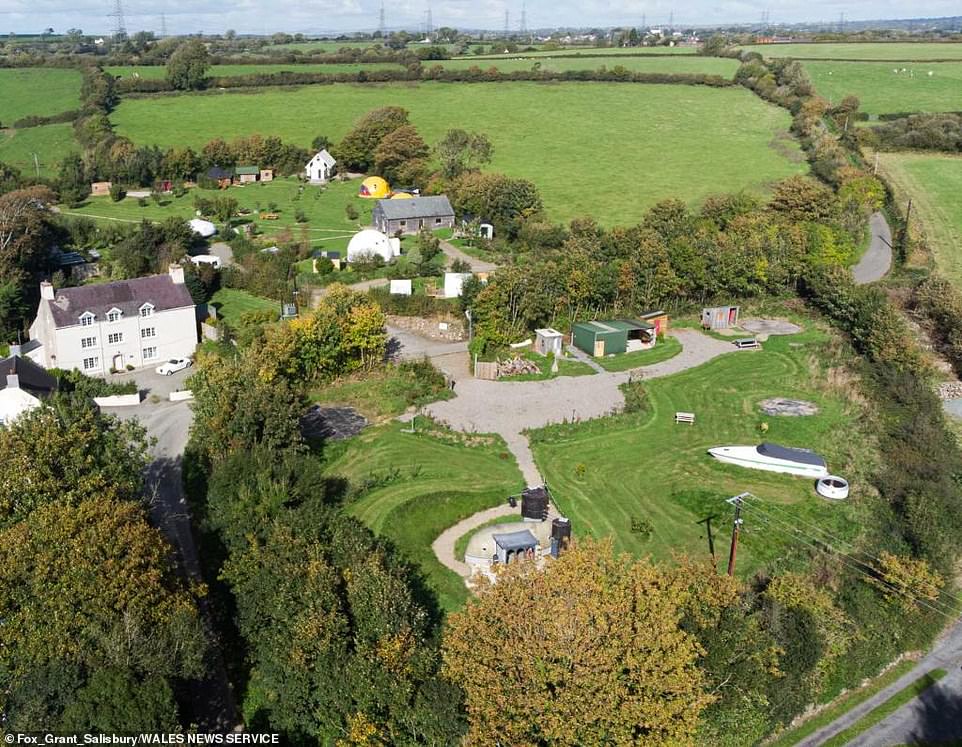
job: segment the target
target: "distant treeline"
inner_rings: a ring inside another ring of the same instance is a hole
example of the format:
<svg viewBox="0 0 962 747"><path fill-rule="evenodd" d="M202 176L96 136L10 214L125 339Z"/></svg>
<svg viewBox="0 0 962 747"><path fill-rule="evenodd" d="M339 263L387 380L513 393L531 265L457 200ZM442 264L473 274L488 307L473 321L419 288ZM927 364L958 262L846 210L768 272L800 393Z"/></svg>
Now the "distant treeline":
<svg viewBox="0 0 962 747"><path fill-rule="evenodd" d="M634 72L620 66L590 70L549 71L541 70L501 71L495 68L446 69L440 66L422 67L417 65L397 70L380 70L334 73L285 71L267 74L256 74L209 78L208 88L245 88L275 86L288 86L345 83L377 83L423 81L456 82L503 82L520 81L553 82L581 81L695 85L715 87L727 87L735 85L733 81L722 76L710 74L682 74ZM119 94L140 93L160 93L175 90L165 79L124 78L116 81L116 89Z"/></svg>

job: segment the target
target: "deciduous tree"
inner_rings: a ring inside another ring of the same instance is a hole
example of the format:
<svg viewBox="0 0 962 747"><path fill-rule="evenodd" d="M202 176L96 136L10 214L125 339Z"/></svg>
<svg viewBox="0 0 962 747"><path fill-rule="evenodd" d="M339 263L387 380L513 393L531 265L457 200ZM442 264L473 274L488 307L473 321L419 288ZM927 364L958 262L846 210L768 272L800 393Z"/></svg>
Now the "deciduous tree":
<svg viewBox="0 0 962 747"><path fill-rule="evenodd" d="M205 87L207 80L207 74L210 64L209 55L205 44L200 39L192 39L181 45L171 56L167 66L167 80L173 88L181 90L195 90Z"/></svg>

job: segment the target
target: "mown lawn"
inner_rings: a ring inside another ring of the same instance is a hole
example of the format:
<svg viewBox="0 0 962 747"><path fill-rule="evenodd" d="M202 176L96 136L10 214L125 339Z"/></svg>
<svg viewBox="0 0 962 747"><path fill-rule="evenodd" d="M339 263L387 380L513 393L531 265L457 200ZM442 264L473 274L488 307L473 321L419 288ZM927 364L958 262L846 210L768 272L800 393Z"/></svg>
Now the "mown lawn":
<svg viewBox="0 0 962 747"><path fill-rule="evenodd" d="M912 200L913 216L921 223L936 264L941 273L962 288L962 201L958 198L962 191L962 157L940 154L906 153L878 153L880 169L894 186L899 203L904 207L908 199Z"/></svg>
<svg viewBox="0 0 962 747"><path fill-rule="evenodd" d="M418 565L446 610L456 609L464 603L467 593L461 578L438 563L430 545L444 529L477 512L503 502L508 494L519 492L523 482L515 461L499 439L482 445L468 446L461 443L462 436L446 441L427 434L401 432L408 427L396 422L367 430L346 444L341 454L333 459L328 468L328 473L348 478L354 486L365 483L374 486L347 507L347 511L361 520L377 533L389 537L410 560Z"/></svg>
<svg viewBox="0 0 962 747"><path fill-rule="evenodd" d="M255 216L234 221L254 220L263 236L273 237L285 230L291 232L296 239L305 234L315 248L330 250L345 250L348 242L358 228L369 224L374 201L357 198L360 181L332 182L324 188L305 184L293 176L264 183L232 187L227 190L192 189L179 198L166 194L159 205L150 200L142 208L136 199L128 198L116 203L109 197L91 197L79 208L71 209L64 207L63 212L68 215L84 215L104 221L138 222L144 219L156 221L175 215L189 221L194 215L193 201L195 196L211 199L224 196L236 199L239 207L257 211L270 209L273 202L278 220L257 220ZM345 212L348 205L353 205L359 216L351 221ZM300 224L296 220L297 211L303 212L308 221Z"/></svg>
<svg viewBox="0 0 962 747"><path fill-rule="evenodd" d="M662 339L651 349L625 353L595 359L602 367L611 372L625 371L643 366L647 366L667 360L679 354L682 350L681 343L675 337L667 336Z"/></svg>
<svg viewBox="0 0 962 747"><path fill-rule="evenodd" d="M79 70L55 68L9 68L0 70L0 126L8 127L16 120L30 115L48 116L79 108L82 77Z"/></svg>
<svg viewBox="0 0 962 747"><path fill-rule="evenodd" d="M899 61L957 59L962 61L962 43L920 43L905 42L883 43L807 43L764 45L745 45L742 49L758 52L766 57L791 57L803 59L901 60Z"/></svg>
<svg viewBox="0 0 962 747"><path fill-rule="evenodd" d="M922 63L858 62L834 62L821 61L803 63L818 92L833 103L837 103L848 94L856 95L861 103L861 110L872 115L901 112L938 112L962 110L962 62Z"/></svg>
<svg viewBox="0 0 962 747"><path fill-rule="evenodd" d="M829 387L818 360L825 354L826 334L812 331L798 335L771 338L760 352L727 355L684 373L643 383L650 409L649 413L548 428L531 434L532 446L538 467L546 477L562 512L571 517L576 535L611 536L617 550L664 559L681 552L703 557L708 550L702 519L712 516L719 562L724 564L732 513L725 499L747 490L766 505L825 528L842 538L855 537L867 483L865 477L875 457L857 399L846 386ZM850 479L853 486L852 500L831 504L815 495L813 483L807 479L741 468L716 462L705 451L716 445L756 444L765 440L785 445L815 449L825 457L831 470ZM776 526L750 510L746 511L737 571L744 575L784 555L789 542ZM758 401L779 395L813 401L822 409L816 416L796 418L766 416L758 409ZM674 412L695 412L696 425L675 425ZM633 520L638 528L649 522L650 536L632 529ZM769 426L762 436L762 422Z"/></svg>
<svg viewBox="0 0 962 747"><path fill-rule="evenodd" d="M72 127L69 122L15 130L0 130L0 161L21 170L25 174L34 174L38 164L41 177L52 178L57 176L60 162L67 154L80 152L80 148L74 138ZM38 158L35 162L34 155Z"/></svg>
<svg viewBox="0 0 962 747"><path fill-rule="evenodd" d="M276 310L280 315L280 304L275 301L258 297L243 290L228 288L222 288L215 293L211 299L211 305L217 309L218 317L225 320L228 324L236 323L244 313L269 309Z"/></svg>
<svg viewBox="0 0 962 747"><path fill-rule="evenodd" d="M562 221L588 214L607 225L632 225L656 201L674 196L696 205L709 195L743 189L764 195L773 181L808 170L796 142L787 135L791 115L740 88L720 89L691 86L584 83L544 84L529 82L456 85L429 83L411 84L310 86L294 90L265 90L254 94L186 95L124 101L111 116L119 133L139 143L199 147L212 138L255 134L272 135L307 146L318 133L339 140L364 113L381 106L405 106L428 143L434 143L452 126L484 131L494 143L494 158L489 169L532 180L539 186L549 217Z"/></svg>

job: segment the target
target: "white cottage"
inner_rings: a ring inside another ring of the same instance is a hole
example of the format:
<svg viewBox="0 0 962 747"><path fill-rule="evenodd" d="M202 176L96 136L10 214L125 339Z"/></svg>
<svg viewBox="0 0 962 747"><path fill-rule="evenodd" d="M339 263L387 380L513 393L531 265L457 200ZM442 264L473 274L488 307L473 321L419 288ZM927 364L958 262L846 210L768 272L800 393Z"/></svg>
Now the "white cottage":
<svg viewBox="0 0 962 747"><path fill-rule="evenodd" d="M36 318L30 329L31 339L39 343L29 354L31 359L46 368L77 369L92 376L132 366L136 368L158 364L165 360L193 355L197 344L197 325L194 303L184 283L184 271L180 265L171 265L168 274L56 290L49 282L41 282L41 298Z"/></svg>
<svg viewBox="0 0 962 747"><path fill-rule="evenodd" d="M10 357L0 360L0 425L8 425L23 414L40 406L42 400L55 392L58 388L58 381L39 366L28 359L21 357L19 345L12 345Z"/></svg>
<svg viewBox="0 0 962 747"><path fill-rule="evenodd" d="M313 183L322 183L327 181L333 176L335 167L337 162L326 149L322 149L308 162L305 168L306 178Z"/></svg>

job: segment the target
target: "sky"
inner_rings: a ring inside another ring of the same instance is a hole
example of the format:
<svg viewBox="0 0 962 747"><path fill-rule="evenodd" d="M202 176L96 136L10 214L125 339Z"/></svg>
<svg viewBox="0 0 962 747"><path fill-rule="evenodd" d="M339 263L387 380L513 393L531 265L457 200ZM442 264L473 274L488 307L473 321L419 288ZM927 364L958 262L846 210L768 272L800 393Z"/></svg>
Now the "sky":
<svg viewBox="0 0 962 747"><path fill-rule="evenodd" d="M757 22L766 10L772 23L837 21L842 12L848 20L858 20L952 16L962 13L959 0L918 0L912 3L880 0L785 0L778 3L744 0L692 0L683 4L666 0L526 0L527 28L641 25L643 15L648 25L665 25L673 12L675 26ZM279 32L317 34L370 30L376 28L381 0L122 0L127 29L132 33L139 30L160 31L162 14L169 33L221 33L229 28L241 33L268 33ZM511 28L518 29L523 0L385 0L386 27L414 30L424 26L426 11L430 5L434 27L503 29L505 9L509 12ZM109 16L117 0L0 0L0 33L35 33L51 26L57 33L76 27L87 33L107 33L115 23Z"/></svg>

